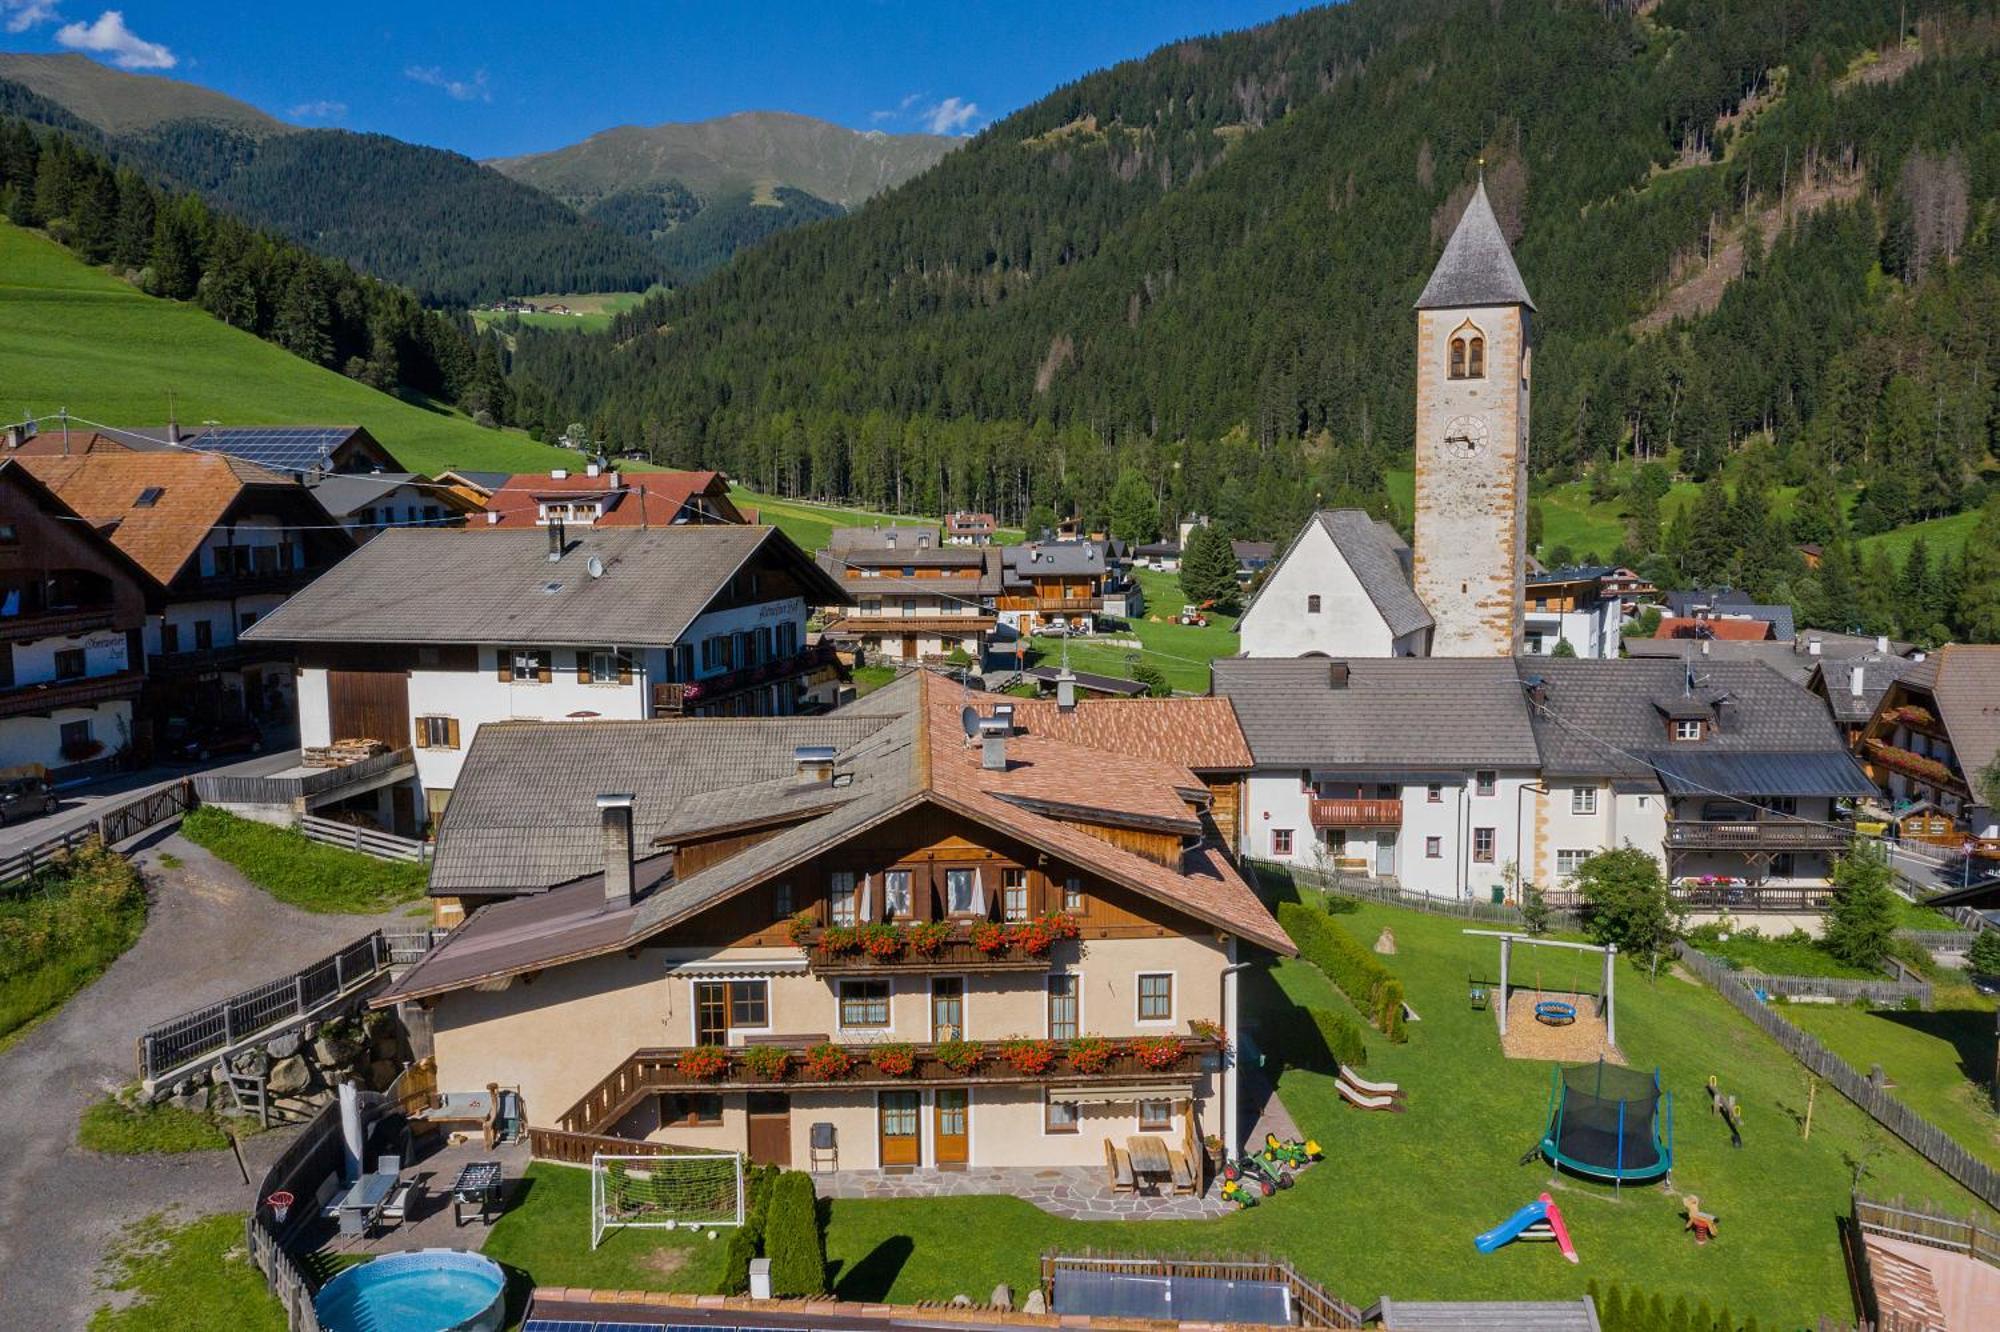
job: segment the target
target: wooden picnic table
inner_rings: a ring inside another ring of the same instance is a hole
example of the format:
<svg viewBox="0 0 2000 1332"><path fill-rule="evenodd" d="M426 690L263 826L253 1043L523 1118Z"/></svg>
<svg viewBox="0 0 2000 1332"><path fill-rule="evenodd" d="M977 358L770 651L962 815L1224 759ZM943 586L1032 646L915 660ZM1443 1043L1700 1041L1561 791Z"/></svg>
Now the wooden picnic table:
<svg viewBox="0 0 2000 1332"><path fill-rule="evenodd" d="M1170 1176L1172 1168L1167 1146L1163 1139L1150 1135L1134 1135L1127 1138L1127 1149L1134 1173L1140 1175Z"/></svg>

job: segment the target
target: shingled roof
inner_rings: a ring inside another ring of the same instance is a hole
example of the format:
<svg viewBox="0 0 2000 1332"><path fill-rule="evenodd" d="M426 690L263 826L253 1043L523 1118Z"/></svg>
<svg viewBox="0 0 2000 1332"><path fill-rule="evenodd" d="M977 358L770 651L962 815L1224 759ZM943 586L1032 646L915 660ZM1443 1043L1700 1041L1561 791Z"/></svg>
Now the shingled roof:
<svg viewBox="0 0 2000 1332"><path fill-rule="evenodd" d="M1471 767L1535 768L1540 759L1522 690L1512 662L1504 659L1386 658L1334 662L1320 658L1226 658L1213 662L1213 690L1231 700L1258 765L1269 767L1363 768L1381 771L1455 769ZM1336 685L1337 672L1345 670L1345 683Z"/></svg>
<svg viewBox="0 0 2000 1332"><path fill-rule="evenodd" d="M843 593L777 528L706 523L649 529L571 529L560 561L548 560L549 536L542 530L478 532L417 528L387 529L255 625L244 637L265 642L303 641L480 644L485 643L671 645L729 584L731 578L761 552L774 556L803 586L807 604L834 604ZM595 557L602 576L589 572Z"/></svg>
<svg viewBox="0 0 2000 1332"><path fill-rule="evenodd" d="M2000 753L2000 645L1948 644L1904 673L1898 683L1930 693L1960 769L1974 784Z"/></svg>
<svg viewBox="0 0 2000 1332"><path fill-rule="evenodd" d="M1420 597L1413 590L1407 557L1409 547L1389 523L1371 517L1361 509L1318 510L1305 524L1274 563L1274 569L1288 561L1299 544L1316 526L1327 534L1395 638L1432 626L1435 622ZM1266 578L1245 606L1244 615L1249 615L1273 580Z"/></svg>
<svg viewBox="0 0 2000 1332"><path fill-rule="evenodd" d="M1225 697L1178 697L1119 700L1080 700L1073 709L1064 712L1053 699L1014 699L1015 724L1033 735L1042 735L1086 748L1176 763L1196 772L1236 772L1249 770L1254 761L1232 703Z"/></svg>
<svg viewBox="0 0 2000 1332"><path fill-rule="evenodd" d="M1535 309L1480 180L1415 307L1419 309L1520 305Z"/></svg>
<svg viewBox="0 0 2000 1332"><path fill-rule="evenodd" d="M1123 757L1033 734L1011 740L1008 770L987 771L959 725L964 699L986 713L1005 699L953 688L917 672L818 722L854 725L858 738L840 750L836 765L842 784L811 788L815 805L793 805L799 821L684 878L667 879L652 857L642 883L657 884L629 907L609 908L603 901L601 871L543 893L485 906L375 1002L382 1003L454 989L490 978L620 950L665 932L732 896L773 880L891 817L926 804L942 807L1234 935L1289 954L1292 944L1220 849L1202 843L1187 852L1176 870L1080 830L1073 822L1152 823L1197 830L1184 800L1201 789L1190 771L1169 761ZM687 823L696 809L715 819L739 819L783 796L783 779L738 783L733 801L722 786L678 803L648 796L643 773L631 770L640 818L659 826ZM589 794L626 780L595 770L580 776L572 767L592 745L578 745L578 757L547 777L541 799L560 803L558 816L594 839L598 822L569 808L591 795L572 796L557 789L565 782ZM505 724L492 728L530 749L577 724ZM500 750L481 751L477 741L458 791L481 784L474 766L502 768Z"/></svg>

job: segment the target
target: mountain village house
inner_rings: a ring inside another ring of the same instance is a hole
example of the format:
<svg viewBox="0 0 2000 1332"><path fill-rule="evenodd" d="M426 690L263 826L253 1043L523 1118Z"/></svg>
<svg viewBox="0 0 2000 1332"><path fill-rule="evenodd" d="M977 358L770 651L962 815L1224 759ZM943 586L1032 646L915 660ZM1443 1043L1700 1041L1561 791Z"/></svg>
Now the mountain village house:
<svg viewBox="0 0 2000 1332"><path fill-rule="evenodd" d="M1554 655L1564 643L1576 657L1615 658L1620 654L1620 633L1626 618L1624 597L1607 585L1607 580L1623 572L1611 566L1580 566L1529 573L1525 580L1525 618L1523 651L1528 655Z"/></svg>
<svg viewBox="0 0 2000 1332"><path fill-rule="evenodd" d="M954 511L944 520L945 544L956 546L987 546L992 545L999 529L994 514L983 512Z"/></svg>
<svg viewBox="0 0 2000 1332"><path fill-rule="evenodd" d="M1025 636L1044 626L1060 626L1084 633L1091 632L1097 616L1104 611L1103 598L1110 562L1109 545L1102 540L1080 537L1050 541L1034 541L1004 548L1001 591L994 601L1000 621Z"/></svg>
<svg viewBox="0 0 2000 1332"><path fill-rule="evenodd" d="M300 742L309 748L359 738L414 751L414 778L385 783L370 795L378 821L406 834L441 812L479 726L496 720L785 715L830 703L840 677L829 653L805 645L806 609L838 598L839 589L777 529L730 524L570 529L556 523L545 528L481 533L402 527L381 533L250 631L252 642L297 645Z"/></svg>
<svg viewBox="0 0 2000 1332"><path fill-rule="evenodd" d="M747 1152L758 1161L896 1170L1104 1164L1110 1141L1156 1132L1174 1146L1176 1179L1195 1180L1201 1133L1237 1137L1235 1070L1223 1052L1236 1037L1238 940L1289 954L1292 946L1207 829L1209 787L1183 763L1061 739L996 699L917 672L827 717L736 724L711 721L492 727L477 744L476 765L521 754L602 752L601 795L571 776L545 781L510 764L496 778L527 777L520 810L578 854L595 832L601 864L561 885L486 906L375 1002L426 1009L442 1089L520 1088L537 1156L581 1160L606 1147L601 1135ZM665 799L642 773L656 742L697 766L692 780L663 763L659 776L704 789ZM1096 1060L1066 1043L1090 1035L1130 1039L1129 1048ZM484 771L466 773L485 813L501 812ZM522 826L513 843L530 849L540 834ZM1114 723L1092 734L1138 732Z"/></svg>
<svg viewBox="0 0 2000 1332"><path fill-rule="evenodd" d="M143 687L144 627L158 606L158 588L142 569L33 476L17 459L0 460L0 779L44 774L56 782L93 776L107 769L133 743L134 702Z"/></svg>
<svg viewBox="0 0 2000 1332"><path fill-rule="evenodd" d="M1238 625L1242 654L1249 657L1404 657L1428 655L1433 618L1411 587L1411 550L1389 524L1352 509L1321 511L1308 520L1271 569L1245 608Z"/></svg>
<svg viewBox="0 0 2000 1332"><path fill-rule="evenodd" d="M917 525L835 528L818 560L826 574L843 588L843 598L832 607L825 633L835 641L858 644L869 656L890 661L940 661L956 653L974 664L982 662L988 637L998 620L988 608L1001 589L1001 551L989 545L940 545L937 528Z"/></svg>
<svg viewBox="0 0 2000 1332"><path fill-rule="evenodd" d="M313 495L328 515L364 540L385 528L400 526L463 526L480 511L480 505L458 488L444 485L423 474L396 471L357 474L335 474L317 478L309 484Z"/></svg>
<svg viewBox="0 0 2000 1332"><path fill-rule="evenodd" d="M666 471L628 475L591 461L580 470L554 469L546 473L511 474L451 472L446 477L481 499L484 516L471 522L470 527L518 529L560 523L568 527L644 528L707 523L745 523L747 519L730 500L727 479L715 471Z"/></svg>
<svg viewBox="0 0 2000 1332"><path fill-rule="evenodd" d="M1919 828L1905 821L1904 834L1955 848L1970 843L1989 855L2000 856L2000 819L1988 781L2000 759L2000 645L1946 645L1903 670L1888 685L1860 734L1860 753L1869 773L1902 817L1913 805L1930 816Z"/></svg>

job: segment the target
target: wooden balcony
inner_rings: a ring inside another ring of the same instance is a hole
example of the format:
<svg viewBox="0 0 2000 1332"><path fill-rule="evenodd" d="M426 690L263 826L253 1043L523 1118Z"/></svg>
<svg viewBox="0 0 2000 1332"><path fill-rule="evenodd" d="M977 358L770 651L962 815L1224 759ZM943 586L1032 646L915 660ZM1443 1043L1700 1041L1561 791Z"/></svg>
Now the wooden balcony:
<svg viewBox="0 0 2000 1332"><path fill-rule="evenodd" d="M1310 801L1309 817L1313 828L1400 828L1402 821L1402 801L1397 799L1315 798Z"/></svg>
<svg viewBox="0 0 2000 1332"><path fill-rule="evenodd" d="M0 617L0 641L23 641L49 637L77 636L97 630L114 627L117 613L114 608L108 606L99 608L58 608L10 616Z"/></svg>
<svg viewBox="0 0 2000 1332"><path fill-rule="evenodd" d="M696 1090L863 1090L928 1085L1076 1085L1191 1080L1221 1054L1221 1043L1207 1036L1169 1036L1179 1051L1164 1067L1143 1062L1131 1049L1134 1041L1154 1038L1112 1038L1115 1051L1102 1064L1085 1071L1075 1067L1063 1041L1035 1042L1056 1052L1044 1070L1026 1074L1001 1056L1003 1041L965 1042L958 1049L977 1048L980 1058L970 1067L952 1067L941 1061L939 1044L842 1044L834 1047L848 1056L849 1069L839 1076L815 1077L805 1064L808 1046L802 1043L758 1047L783 1050L789 1059L776 1076L757 1074L744 1065L745 1046L728 1049L726 1066L714 1076L693 1076L680 1069L685 1047L637 1050L558 1118L554 1127L564 1134L602 1135L608 1133L648 1096L664 1092ZM876 1054L891 1049L909 1052L911 1069L901 1074L885 1073L872 1062Z"/></svg>
<svg viewBox="0 0 2000 1332"><path fill-rule="evenodd" d="M920 952L906 942L900 950L889 956L875 956L859 948L829 954L820 947L826 933L819 928L796 936L806 953L809 969L816 975L845 976L883 975L934 972L1046 972L1051 965L1048 954L1031 955L1010 947L991 953L976 948L970 940L970 924L955 925L950 939L930 952Z"/></svg>
<svg viewBox="0 0 2000 1332"><path fill-rule="evenodd" d="M1867 760L1938 788L1963 794L1970 792L1964 781L1954 769L1942 761L1891 744L1879 738L1871 738L1863 741L1863 750Z"/></svg>
<svg viewBox="0 0 2000 1332"><path fill-rule="evenodd" d="M113 674L19 685L0 691L0 717L34 714L60 708L85 707L104 701L135 696L144 684L143 672L129 670Z"/></svg>
<svg viewBox="0 0 2000 1332"><path fill-rule="evenodd" d="M1064 597L1026 595L1009 595L995 598L996 608L1001 611L1016 612L1030 611L1045 615L1077 615L1098 613L1104 608L1102 596Z"/></svg>
<svg viewBox="0 0 2000 1332"><path fill-rule="evenodd" d="M1816 851L1840 852L1846 848L1853 834L1850 828L1776 816L1743 821L1671 820L1667 828L1667 847L1672 850L1705 850L1759 852Z"/></svg>

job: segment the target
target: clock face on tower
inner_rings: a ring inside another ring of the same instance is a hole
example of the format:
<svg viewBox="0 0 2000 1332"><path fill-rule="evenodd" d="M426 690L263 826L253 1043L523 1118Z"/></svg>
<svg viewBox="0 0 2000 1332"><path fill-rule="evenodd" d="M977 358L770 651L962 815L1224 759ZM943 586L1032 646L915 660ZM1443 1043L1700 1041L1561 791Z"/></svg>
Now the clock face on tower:
<svg viewBox="0 0 2000 1332"><path fill-rule="evenodd" d="M1445 457L1461 459L1478 459L1486 454L1488 443L1488 427L1483 418L1476 415L1462 415L1450 419L1445 428Z"/></svg>

